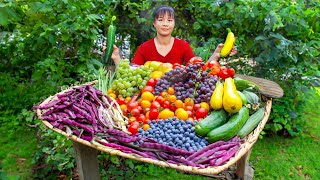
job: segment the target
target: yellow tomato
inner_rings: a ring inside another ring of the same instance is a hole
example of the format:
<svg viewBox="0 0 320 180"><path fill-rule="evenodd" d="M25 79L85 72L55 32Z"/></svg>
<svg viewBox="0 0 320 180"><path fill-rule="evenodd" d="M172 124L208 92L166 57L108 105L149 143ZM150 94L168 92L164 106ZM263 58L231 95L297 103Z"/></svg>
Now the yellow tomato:
<svg viewBox="0 0 320 180"><path fill-rule="evenodd" d="M153 71L151 74L151 78L156 79L154 78L159 78L164 74L160 71Z"/></svg>
<svg viewBox="0 0 320 180"><path fill-rule="evenodd" d="M187 120L189 116L188 117L188 112L185 110L181 108L182 109L175 114L175 115L178 119L183 120Z"/></svg>
<svg viewBox="0 0 320 180"><path fill-rule="evenodd" d="M141 103L141 106L143 109L150 108L151 104L151 102L147 100L141 100L140 105Z"/></svg>
<svg viewBox="0 0 320 180"><path fill-rule="evenodd" d="M144 124L142 127L144 131L148 130L150 127L150 125L148 124Z"/></svg>
<svg viewBox="0 0 320 180"><path fill-rule="evenodd" d="M172 111L168 109L165 109L161 111L158 116L159 119L166 119L174 117L174 112L172 112Z"/></svg>
<svg viewBox="0 0 320 180"><path fill-rule="evenodd" d="M124 104L123 104L119 106L121 107L120 108L122 111L128 107Z"/></svg>
<svg viewBox="0 0 320 180"><path fill-rule="evenodd" d="M115 93L108 93L108 96L114 99L118 98L117 97Z"/></svg>
<svg viewBox="0 0 320 180"><path fill-rule="evenodd" d="M181 111L186 111L182 108L179 108L175 110L175 114L177 114Z"/></svg>
<svg viewBox="0 0 320 180"><path fill-rule="evenodd" d="M113 89L111 88L110 88L106 91L109 93L114 93Z"/></svg>
<svg viewBox="0 0 320 180"><path fill-rule="evenodd" d="M177 99L175 95L169 95L168 97L168 101L171 102L175 102Z"/></svg>
<svg viewBox="0 0 320 180"><path fill-rule="evenodd" d="M143 92L141 96L142 101L143 100L146 100L150 102L152 102L154 98L154 96L151 92L145 91L147 92Z"/></svg>
<svg viewBox="0 0 320 180"><path fill-rule="evenodd" d="M208 112L210 108L210 107L208 103L204 102L201 102L200 104L200 108L201 107L207 110Z"/></svg>

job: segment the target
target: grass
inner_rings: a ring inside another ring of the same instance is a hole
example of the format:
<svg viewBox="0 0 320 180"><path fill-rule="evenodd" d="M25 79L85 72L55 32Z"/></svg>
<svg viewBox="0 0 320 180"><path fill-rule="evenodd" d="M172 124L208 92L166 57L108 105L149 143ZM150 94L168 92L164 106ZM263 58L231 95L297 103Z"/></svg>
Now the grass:
<svg viewBox="0 0 320 180"><path fill-rule="evenodd" d="M36 132L27 128L21 128L17 129L13 134L7 131L5 126L0 127L0 142L1 146L0 151L0 179L19 179L17 178L25 179L32 176L32 155L34 154L36 147L36 140L35 136Z"/></svg>
<svg viewBox="0 0 320 180"><path fill-rule="evenodd" d="M306 121L305 132L300 136L293 138L286 138L281 136L265 137L257 141L253 148L251 155L250 162L255 170L254 174L254 178L258 180L279 179L320 179L320 157L319 150L320 144L319 140L320 136L318 132L320 132L320 113L317 106L307 106L304 110L304 117ZM27 179L32 177L32 158L36 150L36 132L32 129L24 127L20 128L15 131L8 131L5 126L1 126L0 129L0 179ZM131 172L142 179L150 179L151 176L157 179L207 179L207 177L185 174L177 172L171 169L166 169L156 166L152 168L148 165L145 173ZM311 99L310 104L316 104L320 99ZM146 166L141 167L146 168Z"/></svg>

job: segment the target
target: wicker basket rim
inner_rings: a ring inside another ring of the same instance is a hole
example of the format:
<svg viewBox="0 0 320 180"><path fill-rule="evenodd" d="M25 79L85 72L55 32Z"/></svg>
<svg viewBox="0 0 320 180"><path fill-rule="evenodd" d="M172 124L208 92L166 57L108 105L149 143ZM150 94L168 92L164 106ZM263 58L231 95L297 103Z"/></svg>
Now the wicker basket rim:
<svg viewBox="0 0 320 180"><path fill-rule="evenodd" d="M181 164L179 165L169 163L163 161L140 157L137 155L125 153L115 149L109 147L96 145L80 138L74 135L70 135L63 131L59 129L52 126L48 121L42 120L42 122L45 126L54 131L63 135L72 140L87 146L91 147L100 151L119 156L135 160L153 164L164 167L173 168L181 171L186 172L197 174L201 174L212 175L220 173L225 170L226 170L233 165L247 153L258 139L260 134L268 120L271 111L272 103L272 99L268 99L266 102L265 113L263 120L259 124L250 134L246 136L235 156L231 158L224 164L220 166L210 166L206 168L202 168L189 166ZM74 86L47 98L39 105L43 105L57 98L57 95L60 94L60 95L69 91L73 88L77 88L86 85L92 85L96 83L96 81L92 81L81 85ZM42 110L38 109L36 110L37 115L41 120Z"/></svg>

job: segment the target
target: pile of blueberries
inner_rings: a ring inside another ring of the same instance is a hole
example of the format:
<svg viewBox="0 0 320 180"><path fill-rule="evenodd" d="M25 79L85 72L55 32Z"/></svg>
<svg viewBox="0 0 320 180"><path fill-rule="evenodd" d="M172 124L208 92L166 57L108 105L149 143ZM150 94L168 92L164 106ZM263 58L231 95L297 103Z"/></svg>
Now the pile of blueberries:
<svg viewBox="0 0 320 180"><path fill-rule="evenodd" d="M183 149L191 152L195 152L203 148L209 144L207 140L203 137L200 137L196 135L193 127L197 121L192 122L188 120L186 121L182 121L175 117L171 118L164 120L160 120L157 122L154 120L149 123L151 128L145 131L141 127L138 131L138 136L153 139L159 143L168 145L174 147Z"/></svg>

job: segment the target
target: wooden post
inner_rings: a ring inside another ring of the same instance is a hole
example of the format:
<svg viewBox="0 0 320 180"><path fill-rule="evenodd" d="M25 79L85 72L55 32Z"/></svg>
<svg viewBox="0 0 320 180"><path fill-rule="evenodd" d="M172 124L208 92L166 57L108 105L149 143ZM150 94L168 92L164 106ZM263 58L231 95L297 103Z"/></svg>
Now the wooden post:
<svg viewBox="0 0 320 180"><path fill-rule="evenodd" d="M254 171L249 165L249 160L252 149L252 148L238 161L236 166L237 166L236 172L237 176L243 180L251 180L253 179Z"/></svg>
<svg viewBox="0 0 320 180"><path fill-rule="evenodd" d="M97 150L88 146L86 146L80 143L73 141L73 144L75 155L78 171L79 179L82 180L98 180L102 179L100 177L98 160L97 155Z"/></svg>

